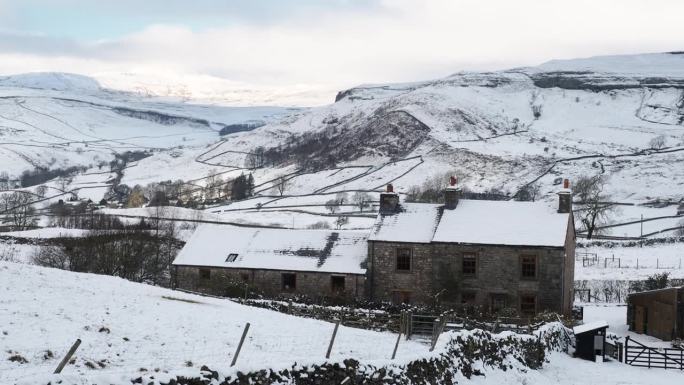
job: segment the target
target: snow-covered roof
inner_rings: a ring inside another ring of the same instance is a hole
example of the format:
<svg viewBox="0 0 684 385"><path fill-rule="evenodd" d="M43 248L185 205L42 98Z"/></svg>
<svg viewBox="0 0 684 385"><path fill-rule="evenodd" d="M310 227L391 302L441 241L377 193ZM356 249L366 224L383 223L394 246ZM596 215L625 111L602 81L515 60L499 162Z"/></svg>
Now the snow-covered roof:
<svg viewBox="0 0 684 385"><path fill-rule="evenodd" d="M490 201L461 199L455 209L444 211L432 241L437 242L508 245L521 246L537 246L560 247L564 246L569 222L569 214L561 214L553 207L544 202Z"/></svg>
<svg viewBox="0 0 684 385"><path fill-rule="evenodd" d="M302 230L255 228L224 225L205 224L198 227L174 261L173 265L204 266L234 268L324 272L335 273L365 274L365 270L362 266L367 254L367 233L354 231L310 230ZM229 262L231 254L237 254L232 262Z"/></svg>
<svg viewBox="0 0 684 385"><path fill-rule="evenodd" d="M412 203L402 203L398 211L394 213L380 213L377 218L371 234L368 240L375 241L384 241L418 243L431 243L439 218L442 205L434 204Z"/></svg>
<svg viewBox="0 0 684 385"><path fill-rule="evenodd" d="M599 329L606 328L610 325L605 321L593 321L595 322L586 323L582 325L577 326L573 328L573 332L575 335L585 333L590 331Z"/></svg>
<svg viewBox="0 0 684 385"><path fill-rule="evenodd" d="M560 214L546 202L535 202L469 200L461 199L454 210L444 209L442 205L417 203L402 203L398 212L387 214L379 213L369 240L377 241L423 243L433 242L525 246L564 247L570 214Z"/></svg>

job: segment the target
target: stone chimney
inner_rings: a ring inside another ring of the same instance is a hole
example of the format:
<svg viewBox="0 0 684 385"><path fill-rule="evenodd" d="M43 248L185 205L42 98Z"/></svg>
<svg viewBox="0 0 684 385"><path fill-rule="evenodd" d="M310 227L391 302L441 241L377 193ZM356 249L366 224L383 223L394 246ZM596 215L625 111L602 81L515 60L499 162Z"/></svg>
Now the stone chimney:
<svg viewBox="0 0 684 385"><path fill-rule="evenodd" d="M559 200L558 213L568 213L572 212L572 192L570 188L570 183L568 179L563 179L563 188L558 192Z"/></svg>
<svg viewBox="0 0 684 385"><path fill-rule="evenodd" d="M394 213L397 211L399 204L399 195L393 191L393 184L388 184L386 188L386 192L380 194L380 214L390 213Z"/></svg>
<svg viewBox="0 0 684 385"><path fill-rule="evenodd" d="M457 186L457 178L451 175L449 186L445 189L444 194L445 206L444 204L445 209L453 210L457 207L459 200L461 196L461 188Z"/></svg>

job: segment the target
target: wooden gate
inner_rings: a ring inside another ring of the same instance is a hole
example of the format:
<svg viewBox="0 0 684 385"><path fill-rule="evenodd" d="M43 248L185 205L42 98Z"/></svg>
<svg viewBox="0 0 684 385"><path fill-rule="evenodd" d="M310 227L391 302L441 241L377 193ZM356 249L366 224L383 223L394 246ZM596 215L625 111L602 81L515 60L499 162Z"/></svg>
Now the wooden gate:
<svg viewBox="0 0 684 385"><path fill-rule="evenodd" d="M624 349L624 363L634 366L653 368L674 369L684 370L684 350L672 348L658 348L650 347L633 340L628 336L625 340Z"/></svg>

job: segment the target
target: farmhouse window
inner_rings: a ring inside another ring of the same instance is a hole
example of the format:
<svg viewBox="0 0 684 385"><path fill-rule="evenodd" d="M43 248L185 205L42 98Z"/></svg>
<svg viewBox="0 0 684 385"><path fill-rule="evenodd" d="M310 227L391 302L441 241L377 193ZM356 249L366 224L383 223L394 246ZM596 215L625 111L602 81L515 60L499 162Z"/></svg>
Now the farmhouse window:
<svg viewBox="0 0 684 385"><path fill-rule="evenodd" d="M226 262L233 262L237 259L238 255L239 254L234 253L230 253L226 259Z"/></svg>
<svg viewBox="0 0 684 385"><path fill-rule="evenodd" d="M411 269L412 249L408 248L396 248L396 271L410 271Z"/></svg>
<svg viewBox="0 0 684 385"><path fill-rule="evenodd" d="M463 275L466 276L472 277L476 276L477 268L477 259L475 253L463 253L462 269Z"/></svg>
<svg viewBox="0 0 684 385"><path fill-rule="evenodd" d="M207 280L211 278L211 271L210 269L200 268L199 271L199 276L201 279L205 279Z"/></svg>
<svg viewBox="0 0 684 385"><path fill-rule="evenodd" d="M495 293L491 295L491 312L496 313L503 310L507 307L506 294Z"/></svg>
<svg viewBox="0 0 684 385"><path fill-rule="evenodd" d="M520 295L520 314L527 316L533 316L536 312L536 295Z"/></svg>
<svg viewBox="0 0 684 385"><path fill-rule="evenodd" d="M411 301L411 292L409 291L404 291L398 290L400 291L393 291L392 296L392 302L395 304L409 304Z"/></svg>
<svg viewBox="0 0 684 385"><path fill-rule="evenodd" d="M532 255L523 255L520 260L521 272L521 279L537 279L537 260L536 256Z"/></svg>
<svg viewBox="0 0 684 385"><path fill-rule="evenodd" d="M345 277L343 276L331 276L331 288L333 293L339 293L344 292L345 288Z"/></svg>
<svg viewBox="0 0 684 385"><path fill-rule="evenodd" d="M296 274L294 273L283 273L282 276L282 290L287 291L292 291L296 289Z"/></svg>
<svg viewBox="0 0 684 385"><path fill-rule="evenodd" d="M476 298L476 293L473 291L466 291L461 293L461 303L470 305L475 304Z"/></svg>

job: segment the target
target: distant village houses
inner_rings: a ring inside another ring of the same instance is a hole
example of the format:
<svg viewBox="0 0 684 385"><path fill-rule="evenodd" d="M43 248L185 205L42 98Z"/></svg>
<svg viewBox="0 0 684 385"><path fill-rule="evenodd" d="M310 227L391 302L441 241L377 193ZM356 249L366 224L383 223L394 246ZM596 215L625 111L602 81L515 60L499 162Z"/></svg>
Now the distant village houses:
<svg viewBox="0 0 684 385"><path fill-rule="evenodd" d="M207 225L199 227L174 262L177 273L176 285L180 288L226 295L226 289L238 281L253 285L266 295L299 294L315 298L328 297L358 298L398 303L429 304L439 303L472 305L494 312L512 309L524 316L546 311L570 314L572 308L575 252L575 231L572 213L572 197L567 180L558 195L558 207L552 207L542 202L464 200L454 178L444 193L444 204L402 203L390 184L380 196L379 212L371 232L318 230L298 230Z"/></svg>

